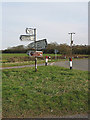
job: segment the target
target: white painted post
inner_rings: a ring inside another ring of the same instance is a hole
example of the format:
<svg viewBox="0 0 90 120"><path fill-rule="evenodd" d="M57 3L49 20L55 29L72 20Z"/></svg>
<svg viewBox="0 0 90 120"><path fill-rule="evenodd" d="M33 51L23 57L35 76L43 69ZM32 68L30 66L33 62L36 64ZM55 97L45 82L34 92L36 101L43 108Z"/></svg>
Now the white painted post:
<svg viewBox="0 0 90 120"><path fill-rule="evenodd" d="M72 69L72 58L69 58L70 64L70 69Z"/></svg>
<svg viewBox="0 0 90 120"><path fill-rule="evenodd" d="M46 56L45 66L49 65L48 64L48 56Z"/></svg>

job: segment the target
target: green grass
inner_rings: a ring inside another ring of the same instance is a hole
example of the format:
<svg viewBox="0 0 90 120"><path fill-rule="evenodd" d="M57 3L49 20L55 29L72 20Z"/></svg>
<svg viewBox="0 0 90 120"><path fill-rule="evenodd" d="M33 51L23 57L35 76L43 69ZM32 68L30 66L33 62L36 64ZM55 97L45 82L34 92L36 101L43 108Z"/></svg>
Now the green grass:
<svg viewBox="0 0 90 120"><path fill-rule="evenodd" d="M27 54L25 53L4 53L3 52L2 57L8 57L6 56L10 57L19 56L19 57L22 56L27 56Z"/></svg>
<svg viewBox="0 0 90 120"><path fill-rule="evenodd" d="M17 56L21 57L19 56L27 56L27 54L25 53L4 53L3 52L2 57L8 57L6 56L12 57ZM55 54L43 54L43 56L55 56ZM61 54L57 54L57 56L61 56Z"/></svg>
<svg viewBox="0 0 90 120"><path fill-rule="evenodd" d="M4 54L3 52L2 56L2 60L0 60L0 67L2 63L2 67L18 66L27 65L34 64L34 60L35 58L34 57L30 57L25 53L19 53L15 54L17 53L12 54L11 52L11 54L9 53ZM55 61L69 60L67 59L56 59L52 58L53 56L54 58L55 54L43 54L43 58L38 58L38 61L36 62L41 63L45 63L45 56L51 56L51 61L49 59L49 62L57 62ZM61 56L61 54L57 54L57 56Z"/></svg>
<svg viewBox="0 0 90 120"><path fill-rule="evenodd" d="M2 54L2 67L11 67L11 66L22 66L22 65L31 65L31 64L35 64L35 62L34 62L34 57L32 57L30 61L28 55L26 53L18 53L18 54L15 53L14 54L11 53L11 54L10 53L4 53ZM44 58L44 60L41 59L39 57L38 59L37 62L39 65L40 63L45 63L45 58ZM54 56L54 54L43 54L43 55L45 57L45 56ZM58 61L58 60L55 60L54 59L48 62L54 62L54 61ZM26 60L25 59L26 59ZM24 61L25 60L25 61ZM60 60L61 61L61 60Z"/></svg>
<svg viewBox="0 0 90 120"><path fill-rule="evenodd" d="M2 108L3 113L3 117L11 117L9 118L16 117L35 117L54 116L67 115L81 113L87 113L88 107L88 72L76 70L70 70L65 68L53 66L39 66L37 72L34 72L34 67L30 68L15 69L3 70L2 75L2 86L3 94L2 92L3 99L2 97L3 103L3 110Z"/></svg>
<svg viewBox="0 0 90 120"><path fill-rule="evenodd" d="M12 53L14 54L10 53L3 53L2 55L2 59L3 61L7 61L7 58L18 57L25 57L29 56L25 53ZM43 57L48 56L55 56L55 54L43 54ZM61 56L61 54L57 54L57 56Z"/></svg>
<svg viewBox="0 0 90 120"><path fill-rule="evenodd" d="M35 64L35 60L33 61L29 61L17 62L13 62L7 63L9 62L4 63L0 63L0 67L8 67L19 66L30 65ZM54 59L48 60L48 63L55 62L65 61L69 61L68 57L67 59ZM43 60L37 59L37 64L40 64L45 63L45 59ZM72 59L75 60L77 58ZM79 59L83 59L82 58L79 58ZM83 58L84 59L85 59L87 58Z"/></svg>
<svg viewBox="0 0 90 120"><path fill-rule="evenodd" d="M17 66L30 65L35 64L35 61L25 61L21 62L14 62L6 63L2 63L2 67L8 67ZM39 63L43 63L45 61L39 60L37 61L38 65Z"/></svg>
<svg viewBox="0 0 90 120"><path fill-rule="evenodd" d="M29 56L25 53L3 53L2 56L2 62L5 63L10 61L8 60L15 58L13 59L18 58L22 57L20 58L27 57Z"/></svg>
<svg viewBox="0 0 90 120"><path fill-rule="evenodd" d="M14 66L14 64L17 64L18 65L17 63L19 63L22 64L22 62L24 62L24 64L28 64L26 63L27 61L29 63L34 60L34 57L30 57L26 53L17 53L18 54L14 53L13 55L12 53L4 53L2 54L2 60L0 60L2 64L2 66L8 66L9 64L10 66ZM39 58L39 61L40 61L40 59L42 60L42 59L45 59L45 56L56 56L54 54L43 54L43 58ZM58 56L61 56L61 55L58 55ZM30 62L29 61L30 61ZM41 62L40 62L41 63ZM11 64L11 65L10 64ZM12 64L13 64L13 65Z"/></svg>
<svg viewBox="0 0 90 120"><path fill-rule="evenodd" d="M21 62L14 62L6 63L2 63L2 67L8 67L17 66L30 65L35 64L35 61L25 61ZM64 61L69 59L55 59L57 60L53 59L52 60L48 60L48 63L53 62ZM43 60L37 59L37 64L45 63L45 60Z"/></svg>
<svg viewBox="0 0 90 120"><path fill-rule="evenodd" d="M43 56L55 56L55 54L43 54ZM57 56L63 56L61 54L57 54Z"/></svg>

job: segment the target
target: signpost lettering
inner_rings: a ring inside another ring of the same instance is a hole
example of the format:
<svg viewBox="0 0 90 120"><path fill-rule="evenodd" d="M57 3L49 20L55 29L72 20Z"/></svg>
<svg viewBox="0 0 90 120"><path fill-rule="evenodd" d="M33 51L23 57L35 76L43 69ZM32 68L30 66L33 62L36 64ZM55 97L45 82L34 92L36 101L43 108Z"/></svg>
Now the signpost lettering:
<svg viewBox="0 0 90 120"><path fill-rule="evenodd" d="M47 40L45 39L37 41L35 42L37 43L33 42L28 45L29 48L31 48L35 49L35 43L36 45L36 49L38 50L45 49L47 46Z"/></svg>
<svg viewBox="0 0 90 120"><path fill-rule="evenodd" d="M31 41L29 40L33 41L34 39L34 35L21 35L20 38L21 41Z"/></svg>
<svg viewBox="0 0 90 120"><path fill-rule="evenodd" d="M31 28L26 28L26 34L33 35L34 35L34 30Z"/></svg>
<svg viewBox="0 0 90 120"><path fill-rule="evenodd" d="M29 51L26 53L30 56L36 57L34 56L39 57L43 57L43 52L41 51Z"/></svg>

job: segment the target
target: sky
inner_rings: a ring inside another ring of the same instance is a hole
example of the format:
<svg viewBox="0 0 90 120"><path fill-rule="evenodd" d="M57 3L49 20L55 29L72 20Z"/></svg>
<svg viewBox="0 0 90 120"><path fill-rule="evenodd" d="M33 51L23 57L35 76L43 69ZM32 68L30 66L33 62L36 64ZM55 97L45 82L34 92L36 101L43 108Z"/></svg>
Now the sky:
<svg viewBox="0 0 90 120"><path fill-rule="evenodd" d="M55 42L59 43L57 44L62 44L66 43L66 44L70 45L70 35L67 33L71 32L75 32L75 35L73 35L73 40L75 45L83 45L88 44L88 2L3 2L0 5L2 8L2 29L0 27L0 31L2 30L2 46L0 46L0 49L6 49L6 48L15 46L20 45L27 45L33 41L20 41L20 35L26 34L25 29L28 28L36 28L36 36L37 40L46 39L48 43Z"/></svg>

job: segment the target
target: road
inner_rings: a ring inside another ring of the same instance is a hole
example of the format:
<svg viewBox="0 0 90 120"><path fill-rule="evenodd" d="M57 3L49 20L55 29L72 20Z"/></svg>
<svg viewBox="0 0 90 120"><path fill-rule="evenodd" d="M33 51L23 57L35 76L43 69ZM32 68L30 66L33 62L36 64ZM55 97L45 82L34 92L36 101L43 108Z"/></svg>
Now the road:
<svg viewBox="0 0 90 120"><path fill-rule="evenodd" d="M19 66L7 67L0 68L0 71L2 69L6 69L19 68L30 67L34 67L36 65L32 64L34 65L27 65ZM44 66L44 64L38 64L38 66Z"/></svg>
<svg viewBox="0 0 90 120"><path fill-rule="evenodd" d="M90 58L89 60L87 59L78 59L76 60L77 59L73 60L73 69L81 70L86 71L88 71L88 65L90 61ZM51 65L66 67L64 68L69 68L69 61L61 61L57 62L49 63L47 64L50 65L53 66ZM0 68L1 69L6 69L19 68L29 67L33 67L35 65L22 65L24 66L20 66L6 67ZM43 66L46 64L42 63L44 64L38 64L38 66ZM90 69L89 70L90 72Z"/></svg>
<svg viewBox="0 0 90 120"><path fill-rule="evenodd" d="M73 61L73 67L71 68L75 69L79 70L88 71L88 67L89 69L88 65L90 58L89 60L87 59L76 59L74 60ZM70 68L69 65L69 61L63 61L59 62L53 63L53 65L60 66L67 68Z"/></svg>

